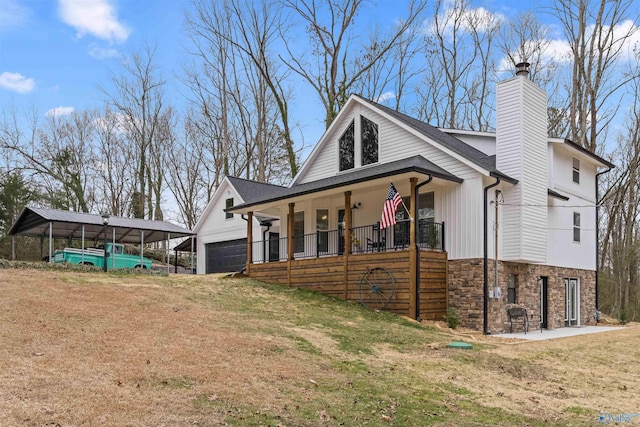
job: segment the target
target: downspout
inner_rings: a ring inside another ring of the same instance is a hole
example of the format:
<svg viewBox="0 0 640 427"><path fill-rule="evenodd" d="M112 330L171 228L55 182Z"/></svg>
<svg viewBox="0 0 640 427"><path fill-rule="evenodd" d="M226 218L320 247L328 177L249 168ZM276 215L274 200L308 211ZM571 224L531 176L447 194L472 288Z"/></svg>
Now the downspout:
<svg viewBox="0 0 640 427"><path fill-rule="evenodd" d="M496 177L496 182L484 188L483 201L483 238L484 250L483 273L483 332L485 335L489 335L488 326L488 205L488 190L500 184L501 181L499 177Z"/></svg>
<svg viewBox="0 0 640 427"><path fill-rule="evenodd" d="M416 248L416 297L416 308L415 319L421 322L420 315L420 254L418 241L419 233L418 203L419 199L419 189L423 186L431 182L434 176L431 175L427 175L430 177L425 181L416 185L415 189L414 198L416 206L415 209L416 218L413 219L416 221L414 228L414 234L415 232L414 240Z"/></svg>
<svg viewBox="0 0 640 427"><path fill-rule="evenodd" d="M599 287L599 261L600 256L599 245L599 211L601 200L599 200L599 176L608 173L613 169L610 167L605 171L596 173L595 180L595 196L596 204L595 208L596 212L595 219L596 242L595 249L596 254L595 273L595 308L596 312L594 314L597 322L599 322L599 299L598 295Z"/></svg>
<svg viewBox="0 0 640 427"><path fill-rule="evenodd" d="M263 232L263 263L267 263L267 234L272 226L272 222L268 221L260 221L260 225L266 227L266 228Z"/></svg>

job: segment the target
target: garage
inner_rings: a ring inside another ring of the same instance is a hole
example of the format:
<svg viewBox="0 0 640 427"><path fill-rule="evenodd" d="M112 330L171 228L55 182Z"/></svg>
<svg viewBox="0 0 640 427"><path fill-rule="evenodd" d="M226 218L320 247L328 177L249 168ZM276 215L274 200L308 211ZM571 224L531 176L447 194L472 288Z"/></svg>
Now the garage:
<svg viewBox="0 0 640 427"><path fill-rule="evenodd" d="M213 273L238 272L245 268L247 257L247 238L239 239L221 242L209 243L205 245L206 255L206 274Z"/></svg>

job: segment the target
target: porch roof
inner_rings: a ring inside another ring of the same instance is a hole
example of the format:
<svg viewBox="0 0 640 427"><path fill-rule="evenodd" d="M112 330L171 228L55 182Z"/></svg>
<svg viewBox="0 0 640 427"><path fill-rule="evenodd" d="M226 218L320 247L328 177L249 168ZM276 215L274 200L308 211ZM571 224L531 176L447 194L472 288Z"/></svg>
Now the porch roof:
<svg viewBox="0 0 640 427"><path fill-rule="evenodd" d="M297 185L287 188L274 188L272 193L248 200L244 203L225 210L231 212L245 211L249 207L327 190L343 187L376 179L408 173L416 173L426 175L461 184L464 180L452 174L419 155L409 158L373 166L360 168L355 170L315 181Z"/></svg>

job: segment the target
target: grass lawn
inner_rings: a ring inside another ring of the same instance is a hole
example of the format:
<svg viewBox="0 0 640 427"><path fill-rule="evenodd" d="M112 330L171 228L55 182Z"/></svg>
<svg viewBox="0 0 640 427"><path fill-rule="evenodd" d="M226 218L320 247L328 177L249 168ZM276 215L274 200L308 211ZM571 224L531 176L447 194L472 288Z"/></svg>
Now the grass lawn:
<svg viewBox="0 0 640 427"><path fill-rule="evenodd" d="M600 414L640 414L640 327L636 324L619 331L537 342L512 342L475 333L451 332L313 293L242 279L231 279L214 276L155 276L86 272L19 269L0 269L0 426L371 426L598 425ZM472 351L445 348L452 340L464 340L475 345ZM640 415L624 425L640 425Z"/></svg>

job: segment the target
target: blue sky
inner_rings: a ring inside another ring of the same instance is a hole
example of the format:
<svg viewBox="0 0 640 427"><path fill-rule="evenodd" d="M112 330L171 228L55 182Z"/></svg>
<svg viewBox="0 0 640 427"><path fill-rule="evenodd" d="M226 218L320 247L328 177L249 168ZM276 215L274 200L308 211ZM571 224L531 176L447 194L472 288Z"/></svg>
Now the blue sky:
<svg viewBox="0 0 640 427"><path fill-rule="evenodd" d="M153 1L123 0L115 2L106 0L87 2L75 0L3 0L0 5L0 99L3 107L13 105L20 109L36 107L39 114L43 115L55 108L74 109L78 110L99 106L104 98L99 86L109 89L112 72L118 73L122 54L142 47L145 42L158 45L158 59L172 92L177 89L174 76L179 70L181 52L179 46L182 35L182 15L183 1Z"/></svg>
<svg viewBox="0 0 640 427"><path fill-rule="evenodd" d="M183 27L184 10L190 5L186 0L0 0L0 109L16 107L18 112L35 108L41 118L55 111L60 114L100 106L105 97L100 88L111 89L110 79L113 73L121 74L120 63L123 54L139 51L146 43L158 46L156 58L166 81L167 100L178 107L185 102L179 76L186 56L182 48L185 42ZM302 126L306 145L314 144L322 134L324 113L317 96L304 85L295 86L295 101L299 107L290 109L300 116L294 117ZM374 2L377 6L358 19L393 22L398 16L403 16L406 8L391 0L379 0ZM499 13L510 17L519 13L511 1L474 2L475 8L486 7L493 13ZM534 0L525 4L535 12L539 12L543 3ZM547 14L537 13L543 22L553 25L553 17Z"/></svg>

